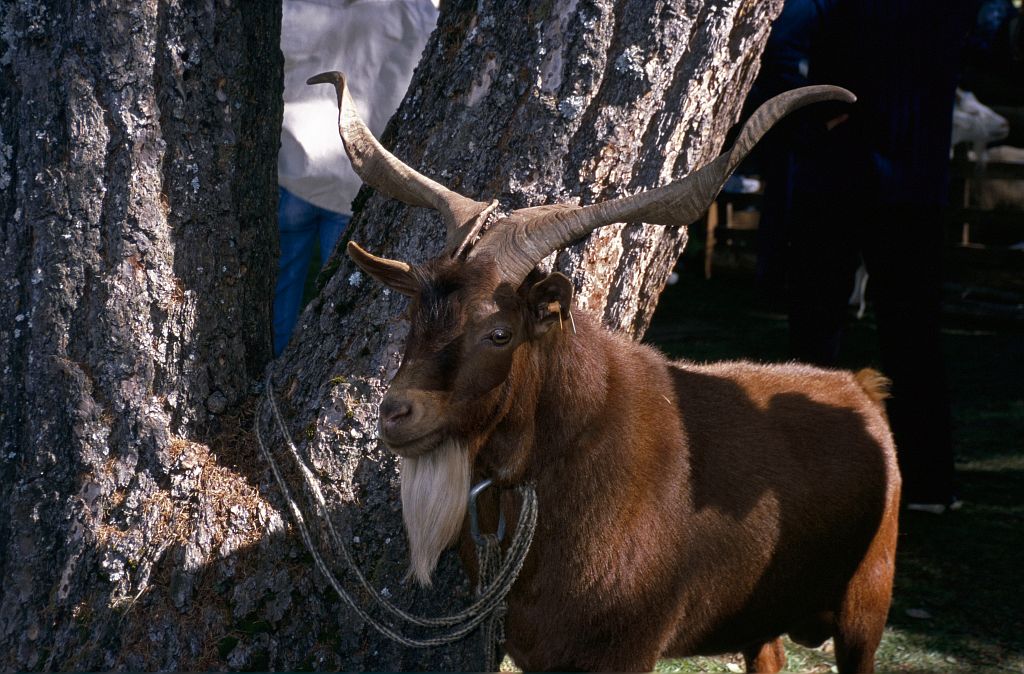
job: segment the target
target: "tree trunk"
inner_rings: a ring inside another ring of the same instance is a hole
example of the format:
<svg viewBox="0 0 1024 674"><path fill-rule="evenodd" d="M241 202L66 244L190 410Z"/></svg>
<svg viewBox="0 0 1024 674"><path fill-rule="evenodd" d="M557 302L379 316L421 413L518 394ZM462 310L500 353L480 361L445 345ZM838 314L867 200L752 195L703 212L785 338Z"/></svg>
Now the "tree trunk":
<svg viewBox="0 0 1024 674"><path fill-rule="evenodd" d="M3 355L0 502L10 516L0 520L0 650L4 669L481 669L483 649L477 636L444 648L409 650L381 637L339 601L311 561L249 431L256 399L246 399L270 354L274 189L273 176L280 112L279 9L270 4L134 2L52 7L21 0L1 17L0 214L4 218L0 342ZM756 72L757 59L782 0L563 1L448 4L417 74L383 142L414 168L476 199L498 198L502 209L560 201L591 202L662 184L715 156ZM367 280L342 254L320 276L321 292L302 315L294 342L270 370L287 425L327 495L333 520L377 591L420 615L450 614L472 596L454 555L446 555L433 590L417 590L404 580L406 550L398 507L396 462L375 440L376 403L397 366L407 327L399 317L405 301ZM577 282L579 308L600 313L608 326L640 337L685 238L685 231L634 224L608 227L558 255L557 265ZM442 250L443 226L437 215L363 191L358 214L346 235L376 253L418 262ZM323 523L262 402L259 426L314 531ZM361 605L369 607L328 539L317 535L318 547Z"/></svg>
<svg viewBox="0 0 1024 674"><path fill-rule="evenodd" d="M223 425L223 413L247 398L271 354L270 311L276 255L276 158L281 110L280 3L147 1L35 2L26 0L3 4L0 52L0 249L0 351L3 365L0 377L0 504L6 515L0 519L0 669L179 669L216 663L216 637L200 627L219 624L207 614L224 610L206 598L212 578L205 568L264 536L274 509L233 510L260 502L255 481L197 442Z"/></svg>

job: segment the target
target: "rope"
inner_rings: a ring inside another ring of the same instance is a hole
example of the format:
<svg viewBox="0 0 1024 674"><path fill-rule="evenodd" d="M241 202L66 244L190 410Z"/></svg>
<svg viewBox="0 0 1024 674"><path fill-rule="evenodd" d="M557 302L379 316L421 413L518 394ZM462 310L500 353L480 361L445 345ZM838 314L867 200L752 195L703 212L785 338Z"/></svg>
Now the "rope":
<svg viewBox="0 0 1024 674"><path fill-rule="evenodd" d="M497 645L505 643L504 622L507 606L503 601L492 613L483 626L485 654L485 671L498 672L500 664L499 653ZM500 571L500 547L498 537L494 534L486 534L482 536L483 542L477 547L478 575L477 595L481 593L483 586L497 576Z"/></svg>
<svg viewBox="0 0 1024 674"><path fill-rule="evenodd" d="M364 577L334 527L328 514L326 502L313 473L302 459L284 423L274 397L269 374L266 381L266 398L270 403L274 419L296 464L300 467L307 487L313 495L321 516L326 523L331 540L342 552L345 560L365 589L383 609L406 622L423 627L454 627L449 633L429 638L414 638L403 636L390 627L375 620L343 589L315 547L302 514L291 494L272 455L264 444L260 431L263 403L258 407L255 420L255 433L260 450L269 465L294 517L302 539L318 568L341 599L363 620L389 639L408 647L432 647L460 640L486 621L485 630L487 666L497 672L497 643L504 643L504 628L505 600L523 565L536 528L537 514L536 493L532 485L522 485L517 490L522 497L518 525L503 562L499 562L501 555L497 539L492 535L485 537L485 544L478 549L479 577L476 602L458 613L438 618L427 618L410 614L387 601L377 593Z"/></svg>

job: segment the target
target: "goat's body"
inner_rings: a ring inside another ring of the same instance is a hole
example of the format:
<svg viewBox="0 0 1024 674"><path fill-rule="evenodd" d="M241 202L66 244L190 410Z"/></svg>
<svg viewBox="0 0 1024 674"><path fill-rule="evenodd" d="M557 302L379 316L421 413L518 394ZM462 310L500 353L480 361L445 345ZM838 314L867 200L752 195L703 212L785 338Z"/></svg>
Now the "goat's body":
<svg viewBox="0 0 1024 674"><path fill-rule="evenodd" d="M650 669L659 654L744 649L750 666L777 669L784 655L775 637L796 627L815 637L821 611L833 611L839 664L844 671L869 665L888 603L893 540L882 533L885 569L867 568L882 613L867 619L852 591L873 537L892 523L898 482L888 431L879 408L850 376L789 367L671 365L654 351L614 336L580 316L578 336L567 331L575 288L567 276L535 269L545 256L607 224L639 221L676 227L694 223L761 136L790 111L821 100L854 102L852 92L822 84L783 93L762 104L741 129L730 149L697 171L656 189L590 205L556 204L520 208L489 222L498 202L479 201L445 188L388 154L361 120L340 72L315 75L308 83L334 83L339 102L339 130L355 171L372 186L409 204L438 209L447 226L445 251L421 266L374 256L350 240L346 249L361 269L411 300L405 356L380 406L379 437L404 463L402 493L413 575L424 584L465 511L461 478L469 469L504 486L535 481L541 506L534 544L510 597L508 650L525 669ZM844 640L845 621L871 627L855 640ZM463 558L473 567L470 537L463 531Z"/></svg>
<svg viewBox="0 0 1024 674"><path fill-rule="evenodd" d="M519 440L534 443L526 477L535 481L541 509L534 546L510 598L507 650L524 669L649 670L657 657L745 651L753 662L761 646L788 632L803 641L821 641L835 633L839 650L867 650L850 661L853 669L869 666L888 608L893 568L899 481L889 429L880 407L852 374L794 365L668 363L660 354L579 320L582 329L541 367L532 437ZM870 626L869 634L844 636L844 624ZM496 437L497 446L508 447L515 439Z"/></svg>
<svg viewBox="0 0 1024 674"><path fill-rule="evenodd" d="M1019 211L1024 210L1024 181L1009 179L981 179L973 182L974 200L981 208L988 210L1002 210ZM985 162L1000 163L1024 165L1024 148L1003 145L987 149ZM982 178L985 176L982 169Z"/></svg>

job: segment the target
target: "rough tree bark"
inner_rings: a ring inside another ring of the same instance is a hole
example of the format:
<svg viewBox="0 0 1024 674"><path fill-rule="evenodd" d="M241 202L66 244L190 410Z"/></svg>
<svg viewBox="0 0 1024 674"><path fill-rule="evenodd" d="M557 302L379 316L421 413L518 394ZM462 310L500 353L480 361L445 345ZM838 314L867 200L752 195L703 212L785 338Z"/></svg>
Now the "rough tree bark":
<svg viewBox="0 0 1024 674"><path fill-rule="evenodd" d="M10 516L0 520L0 663L6 669L206 668L480 669L482 653L478 638L427 651L400 648L354 617L315 571L248 430L269 342L276 136L280 115L279 10L270 3L137 1L48 4L24 0L7 6L0 32L0 215L3 219L0 312L0 444L0 503ZM559 201L593 202L666 182L713 157L737 115L780 0L551 0L527 2L453 2L445 6L405 101L385 135L385 144L416 169L474 198L498 198L503 209ZM406 327L399 317L404 301L367 281L342 255L320 275L321 292L304 313L292 345L270 369L287 423L329 497L333 520L378 591L419 614L449 614L471 596L453 555L446 556L432 592L403 583L405 550L398 510L396 463L374 441L376 402L397 364ZM559 255L556 264L577 282L579 307L601 314L607 326L641 336L686 233L633 223L609 227ZM361 209L347 235L377 253L419 262L442 248L443 226L437 216L366 192L357 201ZM311 523L319 520L297 471L287 467L287 480ZM282 465L291 466L264 408L260 428ZM320 536L320 548L334 561L338 553ZM339 563L334 568L347 587L356 588Z"/></svg>
<svg viewBox="0 0 1024 674"><path fill-rule="evenodd" d="M205 565L262 536L271 510L233 513L233 498L255 500L256 486L222 465L198 439L206 438L222 413L247 398L271 354L269 324L276 245L276 158L281 108L280 2L183 2L162 0L46 2L3 3L0 51L0 280L0 400L0 503L6 515L0 519L0 667L7 669L185 668L209 649L210 634L189 627L203 624L208 607L198 603ZM166 617L147 607L147 595L166 595Z"/></svg>

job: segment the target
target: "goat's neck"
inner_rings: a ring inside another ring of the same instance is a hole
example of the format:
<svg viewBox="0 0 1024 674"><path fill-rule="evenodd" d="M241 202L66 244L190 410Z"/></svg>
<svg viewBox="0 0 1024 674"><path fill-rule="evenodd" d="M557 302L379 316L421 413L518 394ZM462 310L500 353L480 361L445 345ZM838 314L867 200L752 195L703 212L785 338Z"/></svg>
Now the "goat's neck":
<svg viewBox="0 0 1024 674"><path fill-rule="evenodd" d="M489 476L507 484L536 479L547 461L556 454L562 458L580 447L579 437L601 424L600 413L607 405L609 336L595 320L581 316L576 318L576 331L571 331L567 322L562 331L549 336L526 356L528 361L521 369L509 407L491 434L478 460L479 467Z"/></svg>
<svg viewBox="0 0 1024 674"><path fill-rule="evenodd" d="M543 350L540 356L542 363L539 369L541 380L536 410L537 438L537 450L544 451L560 444L578 445L579 436L594 429L602 424L601 415L608 402L609 371L613 364L610 360L613 336L601 327L597 320L584 314L576 320L577 331L560 333L551 348Z"/></svg>

